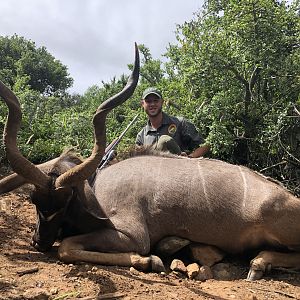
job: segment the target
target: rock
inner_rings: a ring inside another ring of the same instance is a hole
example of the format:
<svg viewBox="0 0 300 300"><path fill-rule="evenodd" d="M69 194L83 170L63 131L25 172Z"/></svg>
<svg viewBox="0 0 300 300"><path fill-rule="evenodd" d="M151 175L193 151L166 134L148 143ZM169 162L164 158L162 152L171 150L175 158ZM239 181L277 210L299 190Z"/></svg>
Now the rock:
<svg viewBox="0 0 300 300"><path fill-rule="evenodd" d="M0 211L4 211L8 213L11 213L12 211L12 200L10 198L2 197L4 198L0 199Z"/></svg>
<svg viewBox="0 0 300 300"><path fill-rule="evenodd" d="M195 278L195 280L204 281L208 280L209 279L213 279L213 274L211 268L208 266L201 266L198 274Z"/></svg>
<svg viewBox="0 0 300 300"><path fill-rule="evenodd" d="M129 270L131 274L135 275L139 275L139 271L134 268L135 267L130 267L130 269Z"/></svg>
<svg viewBox="0 0 300 300"><path fill-rule="evenodd" d="M52 295L56 295L58 292L58 288L51 288L50 291L51 296Z"/></svg>
<svg viewBox="0 0 300 300"><path fill-rule="evenodd" d="M185 239L180 238L175 236L171 236L169 237L163 238L162 240L158 242L155 248L155 253L159 256L167 257L168 256L172 255L180 250L189 244L190 244L190 241Z"/></svg>
<svg viewBox="0 0 300 300"><path fill-rule="evenodd" d="M174 259L171 264L170 267L171 270L173 271L177 271L185 274L187 272L187 268L186 267L182 261L178 259Z"/></svg>
<svg viewBox="0 0 300 300"><path fill-rule="evenodd" d="M189 245L189 246L191 253L191 259L201 265L209 266L210 267L212 266L223 259L224 255L224 253L216 247L207 245L199 244L194 243L194 244Z"/></svg>
<svg viewBox="0 0 300 300"><path fill-rule="evenodd" d="M212 267L213 278L219 280L230 280L234 279L233 270L231 270L231 268L230 264L224 263L220 263L215 265Z"/></svg>
<svg viewBox="0 0 300 300"><path fill-rule="evenodd" d="M187 272L188 278L193 279L199 274L200 267L199 266L197 263L192 263L187 266Z"/></svg>

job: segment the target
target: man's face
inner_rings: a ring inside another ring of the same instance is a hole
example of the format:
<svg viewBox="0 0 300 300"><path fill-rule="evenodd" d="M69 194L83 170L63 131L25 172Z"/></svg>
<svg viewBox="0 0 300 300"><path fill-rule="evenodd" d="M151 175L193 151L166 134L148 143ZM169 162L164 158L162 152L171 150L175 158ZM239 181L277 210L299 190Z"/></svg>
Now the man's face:
<svg viewBox="0 0 300 300"><path fill-rule="evenodd" d="M146 97L147 98L142 100L142 105L145 111L149 117L155 117L161 113L162 112L162 108L163 100L156 95L155 94L151 94Z"/></svg>

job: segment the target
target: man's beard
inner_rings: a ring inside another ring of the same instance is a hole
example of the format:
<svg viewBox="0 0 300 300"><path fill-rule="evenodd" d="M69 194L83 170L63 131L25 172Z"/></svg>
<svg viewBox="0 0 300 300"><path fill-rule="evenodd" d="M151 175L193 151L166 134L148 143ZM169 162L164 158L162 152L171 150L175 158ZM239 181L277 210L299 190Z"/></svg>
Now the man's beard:
<svg viewBox="0 0 300 300"><path fill-rule="evenodd" d="M159 115L162 111L162 107L158 108L158 109L155 113L151 113L150 110L150 108L147 112L148 116L153 117L155 117Z"/></svg>

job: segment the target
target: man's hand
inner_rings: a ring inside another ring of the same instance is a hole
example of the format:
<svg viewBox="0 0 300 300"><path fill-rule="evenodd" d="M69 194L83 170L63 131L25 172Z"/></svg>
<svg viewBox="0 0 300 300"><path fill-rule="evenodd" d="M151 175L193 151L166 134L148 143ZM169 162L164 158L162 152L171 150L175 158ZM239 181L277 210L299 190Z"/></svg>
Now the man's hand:
<svg viewBox="0 0 300 300"><path fill-rule="evenodd" d="M202 146L201 146L195 149L189 156L191 158L197 158L202 157L210 150L210 146L207 144Z"/></svg>

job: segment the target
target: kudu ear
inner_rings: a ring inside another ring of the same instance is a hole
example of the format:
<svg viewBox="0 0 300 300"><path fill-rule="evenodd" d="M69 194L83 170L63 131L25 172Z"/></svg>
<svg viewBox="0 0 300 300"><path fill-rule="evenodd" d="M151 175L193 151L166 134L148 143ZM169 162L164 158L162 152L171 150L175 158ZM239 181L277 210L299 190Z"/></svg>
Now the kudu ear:
<svg viewBox="0 0 300 300"><path fill-rule="evenodd" d="M31 182L27 180L23 177L22 176L15 173L14 173L10 175L9 175L4 178L0 180L0 195L7 193L14 190L15 189L20 187L23 185ZM35 166L42 171L42 172L47 173L52 167L59 159L58 157L47 162L37 165Z"/></svg>

